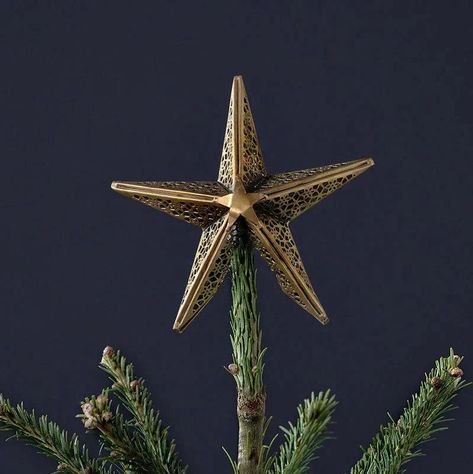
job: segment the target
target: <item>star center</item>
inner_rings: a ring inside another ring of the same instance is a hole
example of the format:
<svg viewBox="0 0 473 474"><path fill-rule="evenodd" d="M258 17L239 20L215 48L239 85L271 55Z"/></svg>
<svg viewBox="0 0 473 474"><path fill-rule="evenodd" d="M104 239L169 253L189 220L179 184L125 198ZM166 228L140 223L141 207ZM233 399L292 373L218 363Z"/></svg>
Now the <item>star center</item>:
<svg viewBox="0 0 473 474"><path fill-rule="evenodd" d="M238 177L235 181L233 192L218 199L221 204L229 208L229 211L231 223L235 222L238 217L243 216L248 220L256 224L258 221L256 214L253 208L254 204L262 199L262 195L259 193L247 193L247 192L241 180Z"/></svg>

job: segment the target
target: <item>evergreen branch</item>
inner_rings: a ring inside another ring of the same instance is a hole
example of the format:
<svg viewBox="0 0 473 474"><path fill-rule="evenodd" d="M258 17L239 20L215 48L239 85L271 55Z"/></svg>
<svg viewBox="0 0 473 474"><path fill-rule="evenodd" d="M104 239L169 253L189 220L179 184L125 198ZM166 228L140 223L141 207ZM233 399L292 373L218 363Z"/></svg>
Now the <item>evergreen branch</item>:
<svg viewBox="0 0 473 474"><path fill-rule="evenodd" d="M232 304L230 319L232 333L230 337L232 346L233 358L233 364L228 365L228 370L233 376L236 382L238 390L243 390L248 396L255 396L263 392L263 357L266 349L261 350L261 342L262 334L260 328L260 317L256 305L256 272L254 264L254 256L250 244L242 237L234 250L231 262L232 286Z"/></svg>
<svg viewBox="0 0 473 474"><path fill-rule="evenodd" d="M81 404L82 413L76 416L82 419L85 428L89 430L97 430L102 443L102 448L106 449L109 453L108 459L120 468L121 471L128 472L138 472L145 473L149 472L150 465L146 464L142 458L140 451L136 445L136 440L134 436L130 434L130 424L120 412L118 406L114 415L112 412L111 402L108 397L108 390L104 390L100 395L86 398Z"/></svg>
<svg viewBox="0 0 473 474"><path fill-rule="evenodd" d="M252 246L249 241L246 227L240 225L231 263L232 285L232 306L230 314L232 351L233 363L229 365L227 369L234 377L238 391L237 408L239 427L238 462L232 461L230 457L233 470L241 474L254 474L262 472L262 467L267 459L267 451L263 445L265 429L265 403L266 397L263 381L263 357L265 351L261 349L261 340L260 319L256 306L256 273Z"/></svg>
<svg viewBox="0 0 473 474"><path fill-rule="evenodd" d="M444 417L449 412L455 408L451 403L458 391L468 385L462 378L463 372L459 367L462 358L456 355L450 349L450 355L439 359L430 373L426 374L418 393L412 396L398 421L396 421L388 414L390 421L386 426L382 426L379 433L374 437L370 446L365 450L361 460L351 469L350 474L398 474L406 471L402 467L415 457L422 455L419 445L431 440L434 433L448 429L443 423L450 421Z"/></svg>
<svg viewBox="0 0 473 474"><path fill-rule="evenodd" d="M264 473L268 472L276 457L276 454L271 454L272 447L274 443L278 436L276 433L267 445L263 443L261 449L259 457L258 472ZM269 427L273 417L268 417L265 421L263 429L263 442L266 435Z"/></svg>
<svg viewBox="0 0 473 474"><path fill-rule="evenodd" d="M295 425L290 422L288 428L280 427L284 434L285 440L276 456L272 465L266 472L269 474L303 474L308 472L309 465L316 457L315 453L329 437L325 434L326 430L331 421L334 410L337 404L335 398L329 391L321 392L316 396L312 393L310 398L305 400L297 407L298 417Z"/></svg>
<svg viewBox="0 0 473 474"><path fill-rule="evenodd" d="M131 438L124 438L127 446L132 448L130 452L137 452L136 456L127 457L131 454L121 453L122 460L127 461L143 472L152 472L158 474L184 474L187 469L182 463L176 451L176 446L174 440L170 440L168 434L169 429L163 425L158 412L152 406L151 395L149 391L144 385L144 380L135 378L133 365L127 362L125 357L119 352L115 353L111 347L106 347L104 352L100 367L108 373L113 383L112 389L133 418L129 424L135 431ZM118 433L124 434L127 430L123 419L120 414L116 419L115 428ZM107 438L107 433L102 433L102 438L112 450L115 440Z"/></svg>
<svg viewBox="0 0 473 474"><path fill-rule="evenodd" d="M75 433L69 437L66 431L60 429L58 425L48 420L47 416L41 416L37 418L34 411L30 412L25 410L23 404L13 405L0 394L0 430L16 432L14 437L26 440L29 444L33 445L49 457L54 459L59 463L55 472L74 474L104 474L112 472L105 459L91 459L86 448L80 446L78 437Z"/></svg>
<svg viewBox="0 0 473 474"><path fill-rule="evenodd" d="M231 466L233 474L239 474L238 464L237 462L233 460L232 456L230 454L224 446L222 446L222 448Z"/></svg>

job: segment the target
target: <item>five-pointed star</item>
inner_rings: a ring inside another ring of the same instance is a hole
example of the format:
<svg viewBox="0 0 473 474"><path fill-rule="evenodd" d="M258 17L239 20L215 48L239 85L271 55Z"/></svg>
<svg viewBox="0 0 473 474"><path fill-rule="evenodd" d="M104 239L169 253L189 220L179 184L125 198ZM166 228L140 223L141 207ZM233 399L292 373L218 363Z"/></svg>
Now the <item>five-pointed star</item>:
<svg viewBox="0 0 473 474"><path fill-rule="evenodd" d="M266 171L242 77L234 77L219 173L217 182L112 182L113 190L193 224L200 226L203 231L179 311L173 328L181 333L212 298L222 282L228 270L232 251L232 240L230 236L239 219L244 219L253 243L273 270L284 293L324 324L328 323L328 318L310 282L289 228L289 222L373 165L373 160L368 158L339 164L299 171L270 175Z"/></svg>

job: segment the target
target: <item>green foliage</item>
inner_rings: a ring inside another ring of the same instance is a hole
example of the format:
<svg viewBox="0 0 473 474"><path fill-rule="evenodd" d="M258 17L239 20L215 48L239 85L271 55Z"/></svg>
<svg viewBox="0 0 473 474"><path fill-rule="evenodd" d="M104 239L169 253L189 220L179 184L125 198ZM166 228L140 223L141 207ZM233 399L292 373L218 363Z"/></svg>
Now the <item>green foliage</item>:
<svg viewBox="0 0 473 474"><path fill-rule="evenodd" d="M284 433L285 441L280 447L279 452L266 472L269 474L303 474L308 472L310 463L316 458L316 452L327 438L326 432L327 428L331 421L334 410L337 404L334 396L329 391L321 392L316 396L312 393L310 399L305 399L303 403L297 407L298 417L297 422L293 425L290 421L288 428L280 427Z"/></svg>
<svg viewBox="0 0 473 474"><path fill-rule="evenodd" d="M135 377L133 365L128 363L124 357L118 351L117 354L104 355L102 359L101 368L108 373L113 384L112 389L114 393L119 399L131 416L131 420L126 423L121 415L117 413L114 424L118 434L122 436L128 429L133 429L132 438L126 438L126 445L133 447L134 456L131 460L126 452L119 452L122 462L129 461L132 467L141 472L151 472L171 474L184 474L186 470L179 458L174 441L169 439L169 429L163 425L158 412L152 407L151 396L142 379ZM106 440L106 448L108 442L115 453L114 440Z"/></svg>
<svg viewBox="0 0 473 474"><path fill-rule="evenodd" d="M139 474L184 474L186 470L176 452L175 442L169 440L168 429L163 427L159 414L152 408L151 397L142 379L135 377L133 368L120 353L114 353L110 347L105 349L101 366L109 375L113 383L112 387L103 390L99 395L86 398L81 405L82 411L80 415L86 429L96 431L99 435L106 455L95 459L90 458L87 449L81 445L77 435L70 436L45 416L36 417L35 413L26 411L21 403L14 407L9 400L0 395L0 430L15 432L13 437L25 440L59 463L54 473L83 474L110 474L114 473ZM445 429L446 414L454 408L452 402L458 392L468 384L462 380L463 372L458 365L463 360L451 351L450 355L439 359L434 369L426 375L418 393L413 396L397 421L390 416L390 420L373 439L360 460L351 470L351 474L399 474L405 472L404 467L408 461L422 454L418 446L430 440L434 434ZM316 452L328 437L326 431L336 405L334 397L327 391L305 400L297 409L298 420L283 430L285 439L277 453L270 455L272 442L262 447L257 472L268 474L303 474L308 472L310 462L316 458ZM113 412L111 395L117 395L120 404ZM233 472L238 473L238 465L232 461Z"/></svg>
<svg viewBox="0 0 473 474"><path fill-rule="evenodd" d="M230 315L231 331L231 341L233 353L233 364L228 368L235 380L238 388L249 395L255 396L263 391L263 357L265 352L262 348L261 342L262 334L259 326L260 318L256 305L256 275L253 251L250 244L242 238L234 250L231 263L232 281L232 306Z"/></svg>
<svg viewBox="0 0 473 474"><path fill-rule="evenodd" d="M107 347L104 351L100 367L109 374L113 384L111 388L104 389L98 396L87 397L81 404L82 411L77 417L81 419L86 429L97 431L106 455L96 459L91 459L86 448L81 446L77 434L73 435L69 438L66 432L43 416L37 419L34 412L27 412L21 404L15 407L6 399L0 395L0 430L15 432L15 437L23 439L40 449L44 453L58 462L56 473L87 474L110 474L114 473L137 474L185 474L186 470L178 456L174 441L169 439L168 428L163 426L158 412L152 407L151 396L142 379L135 377L133 368L119 352L115 353L111 347ZM113 393L119 401L119 406L112 412L113 401L108 397ZM126 413L122 414L122 408Z"/></svg>
<svg viewBox="0 0 473 474"><path fill-rule="evenodd" d="M425 380L421 383L419 392L408 402L399 419L396 421L388 414L390 421L386 426L382 426L379 433L374 437L370 446L365 450L361 459L351 470L351 474L396 474L405 472L403 466L415 457L422 455L419 445L431 440L434 434L447 429L445 422L450 421L444 416L456 407L452 406L452 401L456 396L458 391L467 385L461 378L463 373L459 366L462 358L455 355L451 349L449 356L440 358L436 363L435 367L429 374L425 374Z"/></svg>
<svg viewBox="0 0 473 474"><path fill-rule="evenodd" d="M77 435L68 436L67 432L60 429L58 425L48 420L46 416L36 417L34 411L30 412L25 410L23 404L13 406L9 400L0 395L0 430L5 431L11 431L15 433L14 437L24 439L49 457L54 459L59 463L55 472L60 473L85 474L99 474L111 472L103 459L94 460L90 458L85 447L81 447Z"/></svg>
<svg viewBox="0 0 473 474"><path fill-rule="evenodd" d="M96 429L102 442L102 448L109 452L108 460L112 462L123 471L139 471L144 469L145 467L141 461L140 453L136 449L134 436L131 436L133 422L125 419L122 415L118 406L114 415L112 412L112 403L108 396L110 391L107 389L97 396L88 397L81 403L82 413L76 416L82 420L86 429L91 430Z"/></svg>
<svg viewBox="0 0 473 474"><path fill-rule="evenodd" d="M260 318L257 308L256 272L254 262L254 253L245 228L239 228L240 234L234 248L231 263L232 285L232 305L230 315L232 353L233 363L226 368L235 379L238 394L237 403L237 412L239 423L239 436L238 461L234 461L228 452L224 449L230 461L233 472L254 473L262 474L264 465L268 462L269 448L262 443L269 421L265 422L265 401L266 397L263 381L263 357L265 352L262 348L261 339Z"/></svg>
<svg viewBox="0 0 473 474"><path fill-rule="evenodd" d="M81 404L81 412L77 417L81 419L86 429L97 433L102 444L101 457L92 460L76 434L70 436L44 416L37 418L34 412L27 412L21 404L14 406L0 394L0 430L15 432L14 437L23 439L59 463L54 473L85 474L185 474L187 469L178 456L175 443L169 436L169 429L163 425L158 411L153 408L150 394L142 379L135 375L133 366L118 352L107 346L104 351L100 366L108 375L113 384L98 395L85 398ZM235 248L231 264L232 277L231 341L233 352L233 362L227 369L235 379L238 393L238 405L237 410L240 426L238 461L234 461L226 451L234 474L306 474L319 449L328 438L327 430L337 403L330 391L313 394L297 408L298 417L295 423L281 428L285 438L276 454L271 452L274 439L268 444L263 443L270 420L265 420L265 390L263 382L263 355L259 315L256 306L256 276L252 246L242 238ZM454 408L452 402L458 391L467 385L462 379L463 373L459 366L462 359L451 351L450 355L439 359L434 369L426 375L418 393L413 396L397 422L390 415L388 424L382 427L349 474L399 474L405 472L404 467L410 460L422 454L419 445L432 439L434 434L445 429L446 414Z"/></svg>
<svg viewBox="0 0 473 474"><path fill-rule="evenodd" d="M258 468L259 472L264 473L269 473L272 465L275 462L276 454L272 452L272 447L274 443L278 436L277 433L270 441L269 443L262 445L259 458L259 463ZM265 422L263 432L263 440L265 438L271 422L273 417L269 417Z"/></svg>

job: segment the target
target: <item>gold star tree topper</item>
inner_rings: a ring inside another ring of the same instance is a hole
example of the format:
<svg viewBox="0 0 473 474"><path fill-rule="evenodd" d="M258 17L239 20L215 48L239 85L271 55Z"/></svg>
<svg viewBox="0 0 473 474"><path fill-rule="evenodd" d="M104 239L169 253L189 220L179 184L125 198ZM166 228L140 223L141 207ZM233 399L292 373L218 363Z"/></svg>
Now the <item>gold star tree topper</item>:
<svg viewBox="0 0 473 474"><path fill-rule="evenodd" d="M202 228L202 234L173 329L182 332L212 298L222 283L229 268L232 251L232 234L243 219L252 242L275 273L282 291L323 324L328 323L328 318L310 282L289 227L291 221L373 165L373 160L369 158L304 170L271 175L266 170L257 136L254 122L242 77L237 75L233 81L223 148L217 181L165 182L148 181L142 182L112 182L112 190Z"/></svg>

